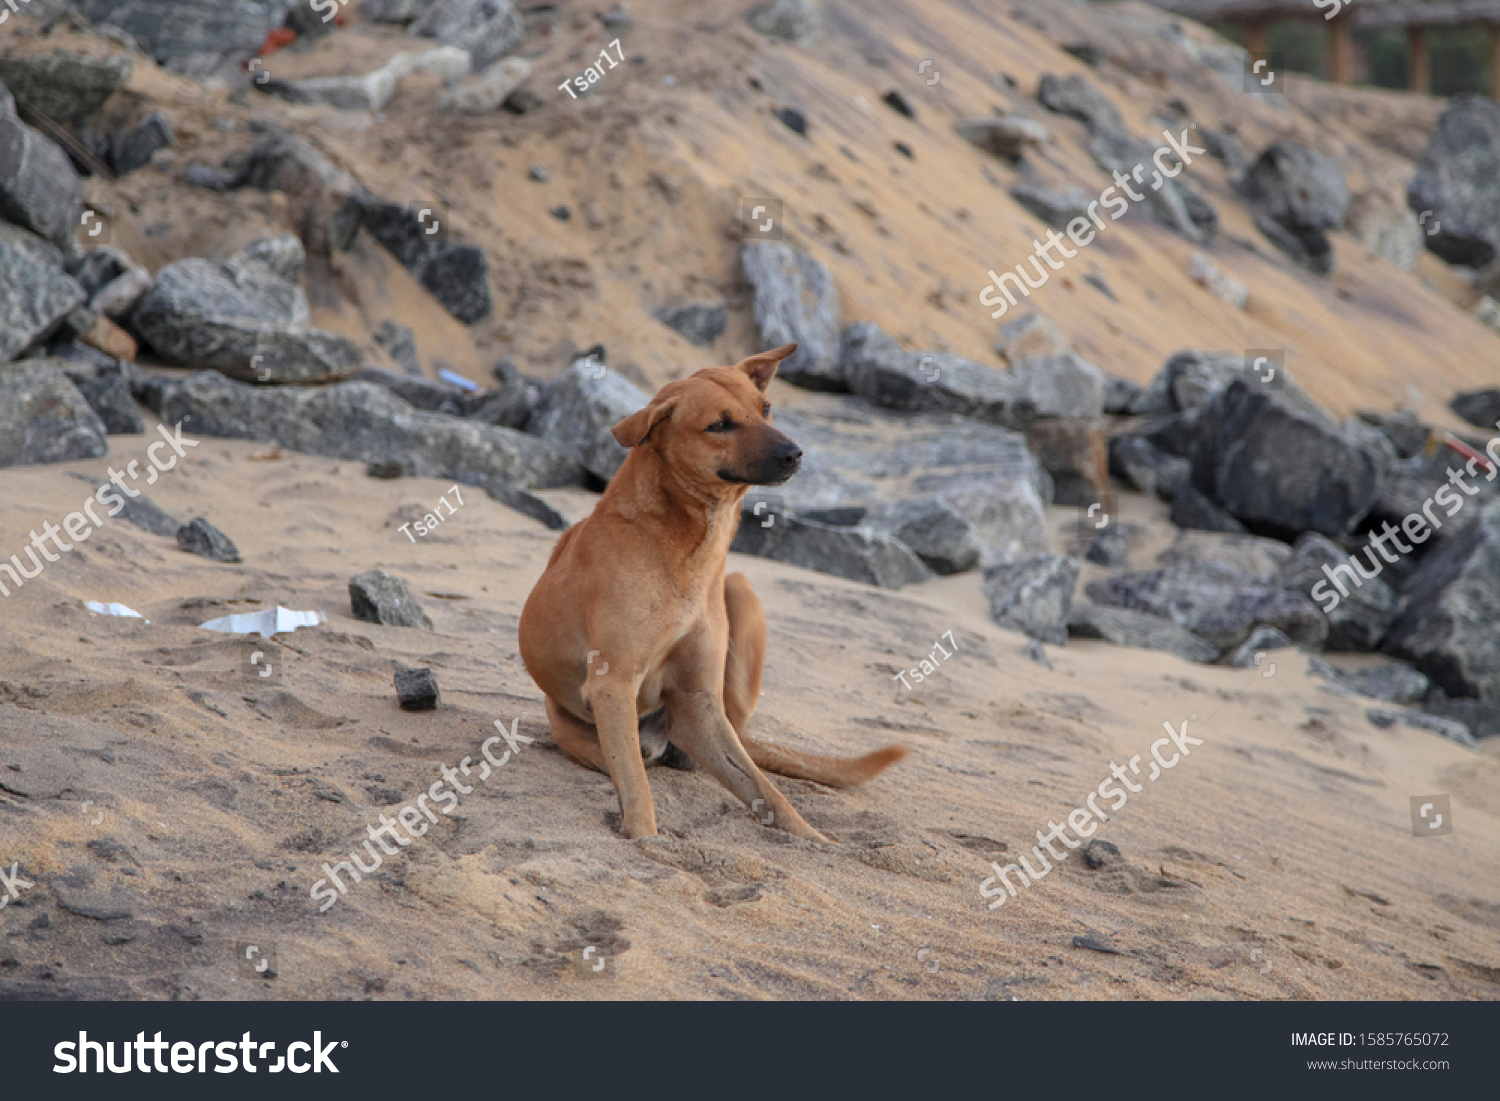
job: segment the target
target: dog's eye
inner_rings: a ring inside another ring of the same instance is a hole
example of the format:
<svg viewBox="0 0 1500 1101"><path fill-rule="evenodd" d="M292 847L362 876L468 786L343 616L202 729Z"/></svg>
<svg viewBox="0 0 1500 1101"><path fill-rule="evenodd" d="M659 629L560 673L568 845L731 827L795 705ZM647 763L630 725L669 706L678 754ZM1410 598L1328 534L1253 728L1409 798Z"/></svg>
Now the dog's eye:
<svg viewBox="0 0 1500 1101"><path fill-rule="evenodd" d="M738 427L730 417L726 415L705 430L709 432L728 432Z"/></svg>

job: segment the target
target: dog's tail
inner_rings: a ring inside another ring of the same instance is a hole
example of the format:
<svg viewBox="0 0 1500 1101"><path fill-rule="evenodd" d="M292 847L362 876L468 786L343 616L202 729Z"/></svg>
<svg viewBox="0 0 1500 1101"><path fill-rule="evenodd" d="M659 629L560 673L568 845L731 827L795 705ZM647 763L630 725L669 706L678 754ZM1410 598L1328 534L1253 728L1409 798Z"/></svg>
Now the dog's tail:
<svg viewBox="0 0 1500 1101"><path fill-rule="evenodd" d="M759 768L788 777L812 781L834 788L852 787L871 780L886 768L904 758L909 753L905 746L891 745L859 757L839 758L803 753L785 747L759 741L742 735L740 739L751 758Z"/></svg>

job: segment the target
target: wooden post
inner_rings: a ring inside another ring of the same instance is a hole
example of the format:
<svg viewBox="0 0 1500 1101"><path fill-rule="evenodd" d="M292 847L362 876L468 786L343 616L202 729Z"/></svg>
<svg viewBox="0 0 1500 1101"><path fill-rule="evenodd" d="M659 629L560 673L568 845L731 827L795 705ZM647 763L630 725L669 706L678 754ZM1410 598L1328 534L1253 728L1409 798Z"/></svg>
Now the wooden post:
<svg viewBox="0 0 1500 1101"><path fill-rule="evenodd" d="M1351 30L1351 22L1347 16L1341 16L1329 22L1328 33L1328 68L1331 81L1336 84L1345 85L1352 84L1354 79L1354 57Z"/></svg>
<svg viewBox="0 0 1500 1101"><path fill-rule="evenodd" d="M1253 60L1266 58L1268 51L1268 23L1263 20L1258 20L1245 25L1245 47Z"/></svg>
<svg viewBox="0 0 1500 1101"><path fill-rule="evenodd" d="M1419 25L1411 25L1407 27L1408 47L1407 70L1409 91L1424 93L1430 91L1430 73L1426 39L1426 27Z"/></svg>
<svg viewBox="0 0 1500 1101"><path fill-rule="evenodd" d="M1489 95L1493 102L1500 103L1500 25L1492 24L1489 28Z"/></svg>

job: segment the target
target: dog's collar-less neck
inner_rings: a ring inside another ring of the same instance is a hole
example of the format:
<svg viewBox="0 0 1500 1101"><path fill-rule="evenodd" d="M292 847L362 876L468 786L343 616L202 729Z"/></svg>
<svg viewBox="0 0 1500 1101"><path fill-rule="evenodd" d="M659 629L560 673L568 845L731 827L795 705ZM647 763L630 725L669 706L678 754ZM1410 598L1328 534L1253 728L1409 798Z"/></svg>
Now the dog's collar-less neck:
<svg viewBox="0 0 1500 1101"><path fill-rule="evenodd" d="M740 502L750 486L726 484L720 493L709 493L685 483L655 449L638 449L627 455L626 464L655 466L654 476L645 478L622 478L625 466L616 475L606 493L613 507L632 524L659 524L674 531L679 536L690 534L692 548L683 558L684 564L691 564L707 556L717 555L721 559L719 573L738 524ZM627 495L610 493L617 484L651 488L649 492Z"/></svg>

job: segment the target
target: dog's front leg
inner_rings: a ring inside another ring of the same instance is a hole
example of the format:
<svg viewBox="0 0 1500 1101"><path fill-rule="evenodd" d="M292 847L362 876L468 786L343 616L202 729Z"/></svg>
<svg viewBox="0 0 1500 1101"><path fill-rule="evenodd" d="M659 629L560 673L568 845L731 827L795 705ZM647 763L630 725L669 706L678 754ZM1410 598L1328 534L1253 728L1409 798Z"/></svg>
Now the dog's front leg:
<svg viewBox="0 0 1500 1101"><path fill-rule="evenodd" d="M775 826L798 837L826 842L830 840L808 824L752 761L727 718L722 700L712 690L671 693L667 700L671 739L688 753L698 765L708 771L752 810L762 824Z"/></svg>
<svg viewBox="0 0 1500 1101"><path fill-rule="evenodd" d="M657 834L652 797L641 752L637 713L637 684L633 678L612 677L601 679L587 690L605 762L619 798L622 814L622 833L631 839Z"/></svg>

